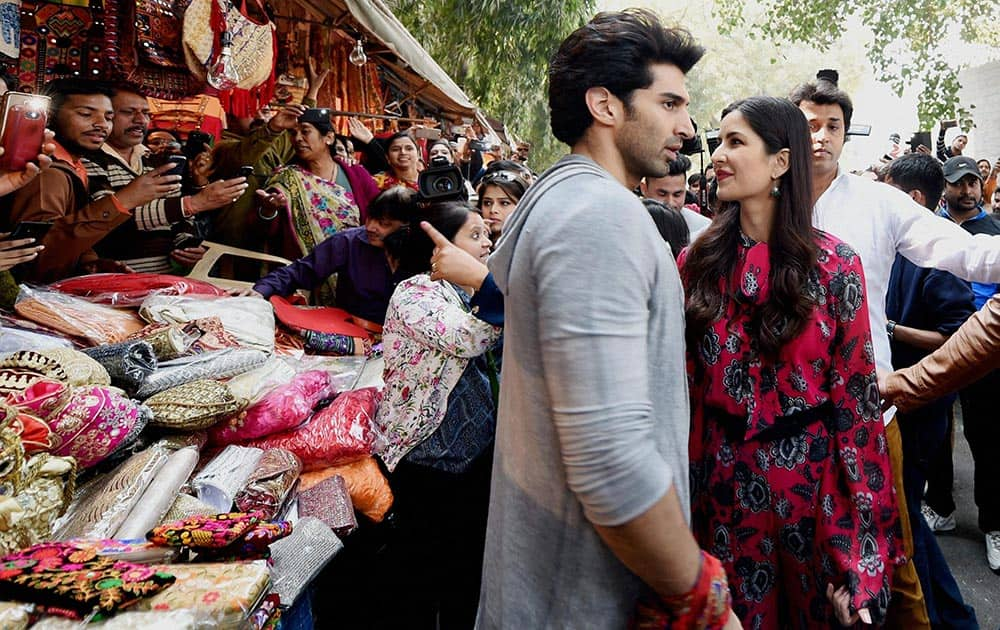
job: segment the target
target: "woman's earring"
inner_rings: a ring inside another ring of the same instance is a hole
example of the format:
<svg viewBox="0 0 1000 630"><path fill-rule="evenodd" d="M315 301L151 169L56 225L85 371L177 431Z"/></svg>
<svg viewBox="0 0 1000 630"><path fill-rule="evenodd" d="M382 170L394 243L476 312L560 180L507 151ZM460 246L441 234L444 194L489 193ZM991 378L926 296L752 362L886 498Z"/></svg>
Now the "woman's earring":
<svg viewBox="0 0 1000 630"><path fill-rule="evenodd" d="M781 196L780 183L780 179L775 180L772 188L770 192L771 197L775 198L779 198Z"/></svg>

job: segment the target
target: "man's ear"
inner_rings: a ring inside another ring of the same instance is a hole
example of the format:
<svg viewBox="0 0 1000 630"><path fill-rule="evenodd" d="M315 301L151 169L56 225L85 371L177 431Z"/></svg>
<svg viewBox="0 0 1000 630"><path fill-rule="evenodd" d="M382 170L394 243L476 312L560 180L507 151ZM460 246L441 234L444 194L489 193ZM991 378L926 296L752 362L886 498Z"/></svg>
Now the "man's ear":
<svg viewBox="0 0 1000 630"><path fill-rule="evenodd" d="M911 198L917 203L923 207L926 207L926 197L922 191L918 189L913 189L908 193Z"/></svg>
<svg viewBox="0 0 1000 630"><path fill-rule="evenodd" d="M606 126L612 126L624 116L624 109L621 101L606 88L602 87L591 87L585 94L585 101L592 117L594 121Z"/></svg>

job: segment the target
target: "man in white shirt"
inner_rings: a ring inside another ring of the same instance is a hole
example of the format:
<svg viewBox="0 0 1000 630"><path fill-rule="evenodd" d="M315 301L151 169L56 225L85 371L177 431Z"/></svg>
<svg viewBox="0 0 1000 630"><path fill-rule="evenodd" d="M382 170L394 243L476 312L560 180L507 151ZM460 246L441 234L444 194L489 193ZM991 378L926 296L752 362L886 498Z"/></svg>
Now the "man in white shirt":
<svg viewBox="0 0 1000 630"><path fill-rule="evenodd" d="M797 87L790 96L807 117L812 132L813 150L814 226L847 242L860 255L864 269L875 358L879 371L891 372L891 354L885 309L885 298L895 254L899 253L918 266L944 270L968 281L997 282L1000 278L1000 239L984 235L972 236L953 223L929 213L901 191L842 171L838 165L854 108L848 95L837 87L836 72L822 71L820 80ZM911 562L896 571L893 582L893 604L889 610L889 624L912 628L930 628L917 575ZM898 430L888 413L886 430L904 533L904 547L910 556L912 540L902 486L901 444Z"/></svg>
<svg viewBox="0 0 1000 630"><path fill-rule="evenodd" d="M680 212L688 227L691 243L710 225L711 220L685 206L686 192L686 172L691 166L691 160L686 155L679 155L670 163L668 174L660 178L646 177L640 182L640 190L643 197L656 200L671 208Z"/></svg>

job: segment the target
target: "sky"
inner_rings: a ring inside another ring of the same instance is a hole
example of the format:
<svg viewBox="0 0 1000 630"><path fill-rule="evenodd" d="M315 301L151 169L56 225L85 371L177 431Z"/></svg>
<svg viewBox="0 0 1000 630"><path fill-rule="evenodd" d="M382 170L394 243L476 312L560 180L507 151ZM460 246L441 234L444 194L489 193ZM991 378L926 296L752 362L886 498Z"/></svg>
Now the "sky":
<svg viewBox="0 0 1000 630"><path fill-rule="evenodd" d="M847 80L842 76L841 86L850 90L855 109L853 122L873 126L870 137L852 137L845 147L841 164L848 169L862 169L890 148L889 134L900 133L904 144L918 128L916 109L917 96L922 86L918 84L909 87L900 98L887 86L876 80L866 59L857 53L872 36L869 30L856 19L850 19L844 44L836 45L830 56L834 58L852 58L861 61L855 64L863 76L853 76ZM651 9L668 19L688 26L697 37L713 37L704 30L712 28L711 3L700 0L634 0L630 2L621 0L598 0L598 10L615 10L630 6L639 6ZM990 60L1000 59L1000 48L990 48L962 43L957 36L951 36L946 40L955 42L948 51L959 64L978 65ZM974 132L970 137L970 151L974 156L976 148ZM767 71L769 64L768 59L760 59L762 72ZM697 65L691 73L699 72ZM834 61L829 65L836 66L838 62Z"/></svg>

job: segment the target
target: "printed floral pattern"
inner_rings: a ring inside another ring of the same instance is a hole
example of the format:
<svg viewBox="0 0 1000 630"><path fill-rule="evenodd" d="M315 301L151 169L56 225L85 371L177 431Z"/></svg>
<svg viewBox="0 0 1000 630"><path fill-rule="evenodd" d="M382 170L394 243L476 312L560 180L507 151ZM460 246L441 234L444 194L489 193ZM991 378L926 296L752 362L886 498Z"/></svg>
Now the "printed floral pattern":
<svg viewBox="0 0 1000 630"><path fill-rule="evenodd" d="M898 517L879 406L861 262L850 246L819 233L820 252L816 273L811 274L806 291L818 304L797 340L785 346L774 361L761 358L748 331L756 307L768 299L769 254L766 243L755 243L743 236L733 278L721 280L723 288L735 285L735 295L724 303L724 312L691 354L693 422L690 442L693 528L700 545L725 562L736 610L745 627L814 627L832 622L832 610L825 596L826 582L848 585L855 608L868 608L877 620L885 614L892 567L898 558Z"/></svg>
<svg viewBox="0 0 1000 630"><path fill-rule="evenodd" d="M444 282L432 282L427 274L420 274L400 283L390 301L383 333L385 390L376 420L388 443L380 455L391 471L410 450L433 434L444 420L448 395L455 386L471 358L484 354L499 340L501 330L478 319L469 312L454 286Z"/></svg>

